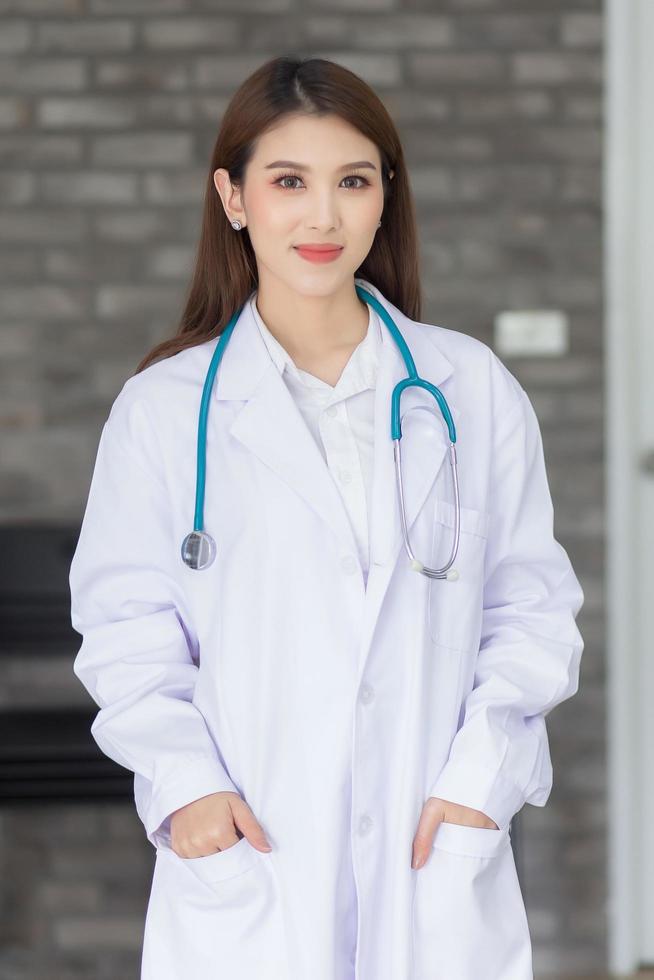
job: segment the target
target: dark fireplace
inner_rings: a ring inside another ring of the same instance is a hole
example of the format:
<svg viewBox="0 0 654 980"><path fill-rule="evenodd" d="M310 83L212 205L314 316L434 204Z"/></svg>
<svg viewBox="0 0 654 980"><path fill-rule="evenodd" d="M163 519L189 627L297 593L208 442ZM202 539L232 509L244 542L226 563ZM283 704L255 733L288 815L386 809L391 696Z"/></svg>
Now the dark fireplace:
<svg viewBox="0 0 654 980"><path fill-rule="evenodd" d="M133 798L133 774L104 755L89 732L97 708L71 670L82 637L71 626L68 575L79 528L33 524L0 528L0 774L0 800L4 802ZM24 678L30 657L34 664L33 677L51 659L51 668L61 671L64 686L67 676L74 696L71 703L52 703L45 686L34 684L35 695L24 681L12 690L12 677Z"/></svg>

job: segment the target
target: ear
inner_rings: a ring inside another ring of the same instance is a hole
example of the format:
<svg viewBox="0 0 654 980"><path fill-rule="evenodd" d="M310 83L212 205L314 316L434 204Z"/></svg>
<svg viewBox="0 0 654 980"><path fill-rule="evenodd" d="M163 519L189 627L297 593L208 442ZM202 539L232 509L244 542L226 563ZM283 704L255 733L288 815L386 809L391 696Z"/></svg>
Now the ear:
<svg viewBox="0 0 654 980"><path fill-rule="evenodd" d="M233 218L238 217L242 225L245 225L245 216L241 200L241 191L239 187L232 185L228 171L224 168L219 168L214 172L213 177L214 186L219 194L226 214L229 221L233 220Z"/></svg>

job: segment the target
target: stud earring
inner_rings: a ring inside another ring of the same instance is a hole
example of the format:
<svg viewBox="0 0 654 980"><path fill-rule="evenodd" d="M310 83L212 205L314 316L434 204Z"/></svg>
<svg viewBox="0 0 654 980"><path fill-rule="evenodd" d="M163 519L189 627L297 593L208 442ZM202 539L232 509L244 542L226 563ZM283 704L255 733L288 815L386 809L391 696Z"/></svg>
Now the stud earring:
<svg viewBox="0 0 654 980"><path fill-rule="evenodd" d="M380 221L382 220L380 220L377 227L381 227L382 222Z"/></svg>
<svg viewBox="0 0 654 980"><path fill-rule="evenodd" d="M231 221L231 223L232 227L236 230L240 230L242 227L241 222L237 219L235 219Z"/></svg>

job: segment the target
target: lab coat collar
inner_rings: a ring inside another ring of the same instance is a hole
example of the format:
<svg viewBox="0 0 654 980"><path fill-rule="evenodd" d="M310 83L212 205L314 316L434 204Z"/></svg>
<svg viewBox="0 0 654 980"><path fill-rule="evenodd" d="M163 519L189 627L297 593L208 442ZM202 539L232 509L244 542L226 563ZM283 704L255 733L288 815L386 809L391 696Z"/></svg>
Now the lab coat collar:
<svg viewBox="0 0 654 980"><path fill-rule="evenodd" d="M382 327L376 312L369 304L367 307L369 316L366 334L353 352L335 386L330 385L306 371L299 369L287 351L272 333L261 317L256 304L256 290L248 300L253 316L271 356L281 374L293 393L300 391L303 395L307 387L317 391L325 405L338 401L370 388L375 388L380 350L382 342Z"/></svg>
<svg viewBox="0 0 654 980"><path fill-rule="evenodd" d="M315 441L267 348L252 313L250 303L245 303L221 361L213 390L216 400L241 400L245 402L230 426L230 434L255 454L311 506L336 534L342 554L357 554L356 544L344 502ZM374 454L372 509L370 520L370 563L392 568L402 542L402 537L390 424L392 391L397 383L407 377L405 363L386 325L382 323L382 339L375 397ZM422 388L410 387L402 393L400 414L402 421L401 453L407 523L409 531L444 462L449 446L447 429L434 398ZM369 291L386 308L409 347L419 375L438 387L455 369L430 334L430 325L409 319L369 281L357 277L354 281ZM460 411L448 401L455 423Z"/></svg>

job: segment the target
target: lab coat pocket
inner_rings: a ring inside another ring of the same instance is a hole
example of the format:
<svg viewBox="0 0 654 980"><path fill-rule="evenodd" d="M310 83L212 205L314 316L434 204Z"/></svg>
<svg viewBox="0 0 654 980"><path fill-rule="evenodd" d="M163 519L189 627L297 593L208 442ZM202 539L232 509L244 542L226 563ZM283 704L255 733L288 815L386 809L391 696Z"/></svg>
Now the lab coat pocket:
<svg viewBox="0 0 654 980"><path fill-rule="evenodd" d="M255 867L259 853L249 842L246 837L242 837L237 843L222 850L205 856L186 858L178 857L180 861L202 881L210 886L214 884L237 876Z"/></svg>
<svg viewBox="0 0 654 980"><path fill-rule="evenodd" d="M484 561L490 520L490 513L461 506L459 544L453 566L458 572L458 578L453 580L429 578L428 614L429 630L432 641L458 651L469 651L476 647L480 634L483 606ZM430 567L441 567L448 561L454 541L455 515L454 504L442 499L436 499L434 511L431 552L429 562Z"/></svg>
<svg viewBox="0 0 654 980"><path fill-rule="evenodd" d="M472 827L442 822L437 829L428 861L416 873L413 915L414 945L414 980L477 980L481 974L488 980L533 980L530 937L525 909L514 860L508 827L499 829Z"/></svg>
<svg viewBox="0 0 654 980"><path fill-rule="evenodd" d="M433 848L444 850L452 853L474 857L493 857L501 847L510 846L509 828L484 828L464 825L443 821L439 825L433 840Z"/></svg>
<svg viewBox="0 0 654 980"><path fill-rule="evenodd" d="M182 858L170 848L158 849L150 899L146 919L141 980L177 980L181 977L203 978L229 976L231 980L289 980L286 944L277 876L269 853L259 852L244 836L235 844L222 851L195 858Z"/></svg>

